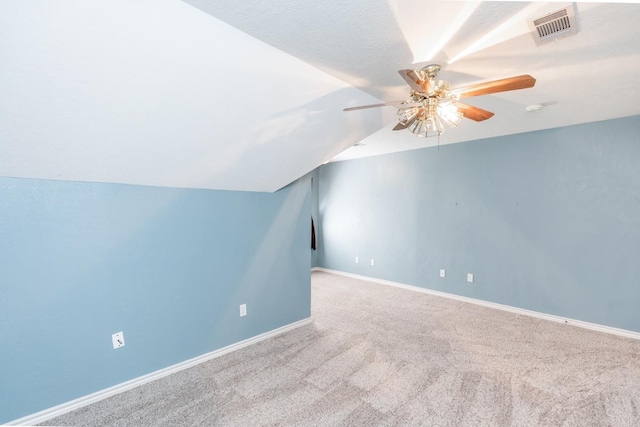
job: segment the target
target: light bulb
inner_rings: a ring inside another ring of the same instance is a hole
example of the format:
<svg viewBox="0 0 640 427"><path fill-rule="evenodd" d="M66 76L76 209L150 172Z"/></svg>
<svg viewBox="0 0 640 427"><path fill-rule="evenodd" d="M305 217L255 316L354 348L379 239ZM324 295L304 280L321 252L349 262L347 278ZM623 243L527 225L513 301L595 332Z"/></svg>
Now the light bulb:
<svg viewBox="0 0 640 427"><path fill-rule="evenodd" d="M450 103L443 103L437 106L437 112L441 119L451 127L456 127L462 121L463 115L457 108L454 104Z"/></svg>

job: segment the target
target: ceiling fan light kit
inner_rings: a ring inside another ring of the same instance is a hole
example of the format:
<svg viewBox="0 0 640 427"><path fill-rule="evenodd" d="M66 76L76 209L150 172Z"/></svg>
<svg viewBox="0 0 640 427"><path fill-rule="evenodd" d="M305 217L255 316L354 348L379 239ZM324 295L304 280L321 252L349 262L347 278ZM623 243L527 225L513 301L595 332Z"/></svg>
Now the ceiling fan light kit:
<svg viewBox="0 0 640 427"><path fill-rule="evenodd" d="M344 112L383 106L396 106L398 110L398 122L393 131L407 129L419 137L440 136L444 131L443 122L451 127L455 127L460 124L464 117L479 122L494 116L492 112L460 102L461 98L478 96L507 91L529 88L534 86L536 80L528 75L524 75L472 85L463 88L451 89L448 81L434 79L442 67L436 64L431 64L419 70L406 69L397 71L412 89L410 100L345 108Z"/></svg>

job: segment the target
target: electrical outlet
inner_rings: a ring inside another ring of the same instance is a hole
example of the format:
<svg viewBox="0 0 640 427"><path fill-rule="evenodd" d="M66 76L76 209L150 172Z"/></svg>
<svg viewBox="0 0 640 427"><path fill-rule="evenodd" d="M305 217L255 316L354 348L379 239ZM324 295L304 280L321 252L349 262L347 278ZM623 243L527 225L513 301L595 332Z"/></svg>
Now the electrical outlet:
<svg viewBox="0 0 640 427"><path fill-rule="evenodd" d="M372 266L376 265L375 264L375 260L373 259L371 259L370 264Z"/></svg>
<svg viewBox="0 0 640 427"><path fill-rule="evenodd" d="M472 283L474 280L474 275L470 273L468 273L467 276L467 282Z"/></svg>
<svg viewBox="0 0 640 427"><path fill-rule="evenodd" d="M122 331L111 335L113 336L112 337L113 348L116 349L124 346L125 344L123 333Z"/></svg>
<svg viewBox="0 0 640 427"><path fill-rule="evenodd" d="M355 263L359 263L359 258L357 255L355 258Z"/></svg>
<svg viewBox="0 0 640 427"><path fill-rule="evenodd" d="M446 273L445 269L440 269L439 274L439 275L441 278L445 278L446 274Z"/></svg>
<svg viewBox="0 0 640 427"><path fill-rule="evenodd" d="M240 312L240 317L246 316L247 314L247 309L246 304L243 304L239 306Z"/></svg>

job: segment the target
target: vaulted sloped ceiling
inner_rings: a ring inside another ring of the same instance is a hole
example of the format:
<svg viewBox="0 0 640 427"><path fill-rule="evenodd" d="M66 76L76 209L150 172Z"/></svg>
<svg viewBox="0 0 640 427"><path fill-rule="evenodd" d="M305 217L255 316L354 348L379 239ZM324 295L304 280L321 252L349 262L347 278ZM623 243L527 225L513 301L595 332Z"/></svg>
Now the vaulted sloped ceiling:
<svg viewBox="0 0 640 427"><path fill-rule="evenodd" d="M640 43L636 26L640 19L640 4L577 2L578 34L536 47L526 21L565 6L567 2L397 0L302 0L282 2L270 0L95 0L1 0L0 9L0 176L252 191L275 191L325 162L530 131L640 114ZM408 131L393 132L396 109L388 107L343 113L343 107L408 99L409 89L396 70L420 67L432 63L443 65L439 77L456 87L528 73L537 79L535 88L471 98L468 103L495 112L495 117L479 123L466 120L438 138L417 138ZM535 114L524 111L528 104L543 104L544 110Z"/></svg>
<svg viewBox="0 0 640 427"><path fill-rule="evenodd" d="M197 188L272 192L283 187L383 126L383 115L365 117L342 114L341 105L380 102L376 98L296 58L258 40L179 0L125 0L80 2L72 0L3 0L0 4L0 176Z"/></svg>
<svg viewBox="0 0 640 427"><path fill-rule="evenodd" d="M386 0L298 0L294 2L215 0L183 0L249 34L297 57L385 101L407 100L410 90L397 73L398 69L419 68L435 62L443 67L437 78L449 81L454 88L528 73L537 79L535 88L467 99L468 103L495 113L494 117L481 123L465 120L455 129L448 128L440 138L417 138L408 131L394 132L390 129L398 122L392 119L377 132L337 156L334 161L418 148L610 119L640 114L640 42L637 26L640 21L640 4L634 0L619 2L576 2L575 6L579 33L537 47L527 22L529 18L542 16L574 3L558 0L548 2L498 1ZM371 109L346 113L366 118L380 113ZM524 109L531 104L542 104L545 108L539 113L529 113ZM393 113L394 107L384 107Z"/></svg>

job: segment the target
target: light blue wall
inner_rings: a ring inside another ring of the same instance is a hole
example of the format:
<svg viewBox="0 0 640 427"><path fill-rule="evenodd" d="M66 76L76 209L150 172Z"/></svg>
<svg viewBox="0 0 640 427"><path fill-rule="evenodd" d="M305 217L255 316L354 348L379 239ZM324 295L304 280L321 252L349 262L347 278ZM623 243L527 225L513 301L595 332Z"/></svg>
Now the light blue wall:
<svg viewBox="0 0 640 427"><path fill-rule="evenodd" d="M444 146L344 162L331 163L320 168L320 213L323 232L318 261L320 266L596 323L640 332L640 115L627 118ZM476 275L474 284L466 283L467 272ZM448 271L445 280L438 277L441 267ZM360 264L354 264L354 256L360 256ZM375 266L369 266L369 258L375 258Z"/></svg>
<svg viewBox="0 0 640 427"><path fill-rule="evenodd" d="M310 183L307 177L275 193L249 193L3 178L0 183L0 423L10 421L177 363L310 316L310 288L309 221L311 205ZM110 334L123 330L126 346L113 351ZM246 302L249 315L240 319L238 306Z"/></svg>

